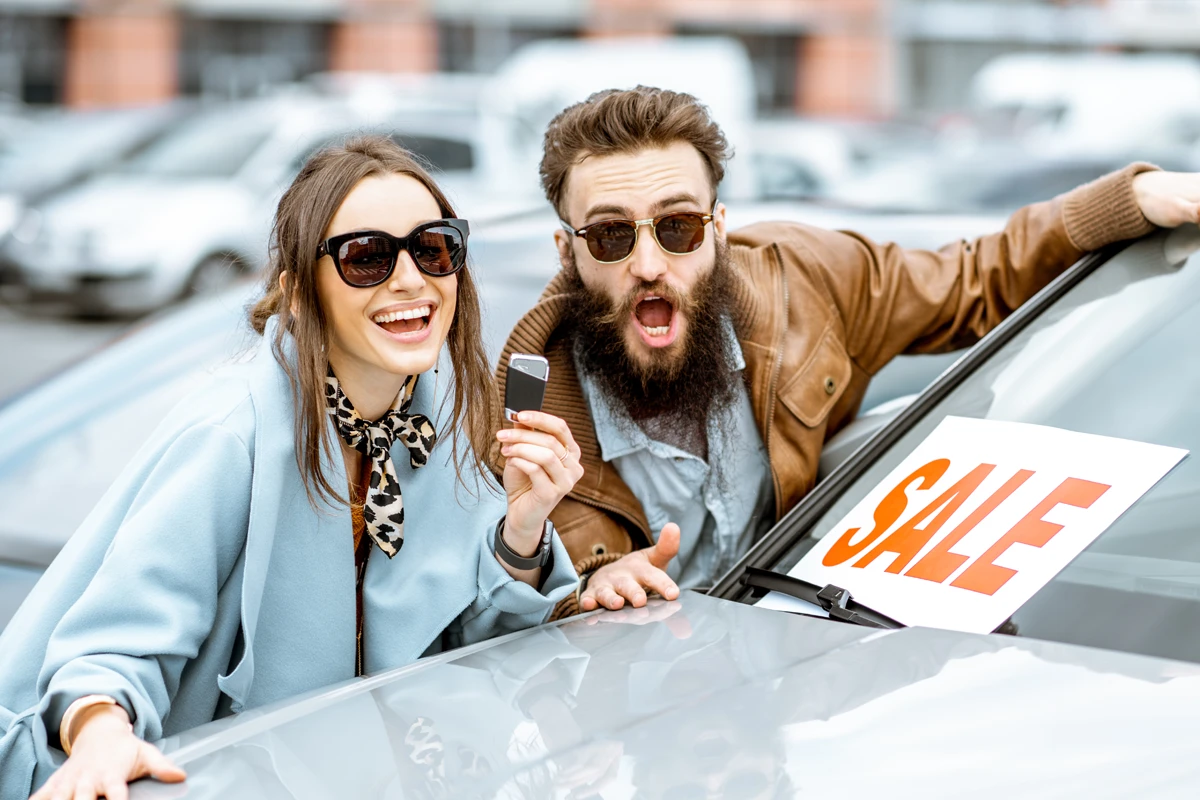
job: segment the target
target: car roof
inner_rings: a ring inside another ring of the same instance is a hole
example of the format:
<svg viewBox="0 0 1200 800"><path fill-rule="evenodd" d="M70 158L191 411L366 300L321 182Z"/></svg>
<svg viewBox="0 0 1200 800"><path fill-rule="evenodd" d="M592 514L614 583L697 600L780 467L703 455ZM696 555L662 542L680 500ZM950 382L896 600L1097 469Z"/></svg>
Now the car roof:
<svg viewBox="0 0 1200 800"><path fill-rule="evenodd" d="M278 787L305 785L307 796L471 796L558 797L570 789L624 797L657 797L683 785L724 786L728 796L792 796L791 791L857 796L919 786L921 796L958 796L967 780L973 797L1088 795L1175 791L1200 779L1200 766L1191 755L1200 747L1200 734L1186 710L1200 702L1200 668L1176 662L1046 642L917 628L881 631L752 607L688 592L674 603L656 600L645 608L586 615L426 659L399 669L200 727L162 742L163 750L189 773L189 797L261 797ZM171 787L139 783L133 798L159 797ZM986 767L988 781L974 781Z"/></svg>

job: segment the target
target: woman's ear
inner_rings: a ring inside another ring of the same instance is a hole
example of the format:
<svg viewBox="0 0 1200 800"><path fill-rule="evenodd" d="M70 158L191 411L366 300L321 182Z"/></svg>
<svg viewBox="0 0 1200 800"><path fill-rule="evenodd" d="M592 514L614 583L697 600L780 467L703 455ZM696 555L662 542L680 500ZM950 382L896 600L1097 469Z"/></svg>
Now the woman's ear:
<svg viewBox="0 0 1200 800"><path fill-rule="evenodd" d="M290 276L289 271L281 270L279 277L279 287L283 298L289 301L289 310L292 317L298 317L298 306L297 299L291 295L289 288Z"/></svg>

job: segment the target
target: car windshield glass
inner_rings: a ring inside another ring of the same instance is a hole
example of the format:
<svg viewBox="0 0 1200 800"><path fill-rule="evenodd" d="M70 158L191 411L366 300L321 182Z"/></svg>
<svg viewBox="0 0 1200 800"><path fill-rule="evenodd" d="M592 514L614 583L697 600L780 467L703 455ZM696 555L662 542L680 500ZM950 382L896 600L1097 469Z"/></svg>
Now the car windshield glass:
<svg viewBox="0 0 1200 800"><path fill-rule="evenodd" d="M1190 226L1134 244L1085 278L976 369L841 493L818 521L773 568L785 572L832 528L948 415L1025 422L1187 449L1192 453L1016 613L1005 628L1022 635L1200 662L1200 637L1193 635L1200 615L1200 402L1200 360L1194 356L1200 333L1200 254L1200 229Z"/></svg>
<svg viewBox="0 0 1200 800"><path fill-rule="evenodd" d="M139 109L134 111L68 113L38 124L0 151L0 191L22 192L53 184L83 170L104 166L108 162L119 159L123 152L160 125L166 113L158 109Z"/></svg>
<svg viewBox="0 0 1200 800"><path fill-rule="evenodd" d="M226 108L197 117L156 142L126 164L123 171L128 173L164 177L233 177L264 142L273 128L271 116L258 110Z"/></svg>

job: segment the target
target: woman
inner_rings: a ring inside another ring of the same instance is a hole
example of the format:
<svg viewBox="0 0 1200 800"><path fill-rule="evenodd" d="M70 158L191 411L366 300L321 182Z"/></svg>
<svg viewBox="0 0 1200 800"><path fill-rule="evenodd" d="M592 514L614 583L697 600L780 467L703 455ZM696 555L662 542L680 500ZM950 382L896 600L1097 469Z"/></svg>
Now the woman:
<svg viewBox="0 0 1200 800"><path fill-rule="evenodd" d="M481 340L478 291L465 264L468 228L417 161L385 137L365 137L313 156L281 199L276 215L268 291L250 315L265 344L252 362L230 368L172 412L57 558L0 639L0 798L62 798L125 797L127 781L146 775L174 782L185 776L147 742L237 712L361 674L399 666L437 649L540 623L576 583L569 558L545 518L581 475L578 448L561 419L524 411L520 427L494 433L508 459L503 475L506 500L490 485L480 457L494 441L490 425L496 401ZM436 368L444 344L450 368Z"/></svg>

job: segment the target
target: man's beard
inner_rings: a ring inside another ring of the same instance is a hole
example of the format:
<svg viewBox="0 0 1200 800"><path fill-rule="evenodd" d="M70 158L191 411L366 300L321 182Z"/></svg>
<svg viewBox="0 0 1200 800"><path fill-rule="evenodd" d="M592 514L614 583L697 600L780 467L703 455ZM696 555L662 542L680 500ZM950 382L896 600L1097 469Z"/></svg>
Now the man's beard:
<svg viewBox="0 0 1200 800"><path fill-rule="evenodd" d="M580 368L616 406L623 407L635 423L659 417L661 422L673 420L690 427L698 423L701 433L711 415L729 407L735 397L734 355L730 347L726 326L730 301L731 269L728 246L718 241L713 268L698 280L688 296L662 281L641 282L617 303L601 291L589 289L581 280L573 256L565 266L568 298L564 320L574 338ZM638 297L656 295L668 301L676 314L682 313L688 323L681 337L664 349L641 348L640 358L629 353L626 336Z"/></svg>

